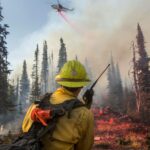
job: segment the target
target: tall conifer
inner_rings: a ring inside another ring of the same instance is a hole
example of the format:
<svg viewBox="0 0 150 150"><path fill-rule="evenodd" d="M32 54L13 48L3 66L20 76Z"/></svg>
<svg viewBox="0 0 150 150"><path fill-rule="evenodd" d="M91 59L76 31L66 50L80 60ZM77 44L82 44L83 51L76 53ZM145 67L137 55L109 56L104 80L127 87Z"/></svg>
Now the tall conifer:
<svg viewBox="0 0 150 150"><path fill-rule="evenodd" d="M58 67L57 65L58 69L57 74L59 72L62 67L67 61L67 54L65 45L62 38L61 37L60 42L61 46L59 52Z"/></svg>
<svg viewBox="0 0 150 150"><path fill-rule="evenodd" d="M139 111L141 115L142 120L150 123L150 117L148 117L146 116L150 116L150 84L150 72L149 67L150 58L148 56L145 46L145 42L144 38L143 33L139 24L137 26L137 37L136 35L137 43L137 49L139 57L139 58L136 63L136 69L138 83L140 99L140 107Z"/></svg>
<svg viewBox="0 0 150 150"><path fill-rule="evenodd" d="M5 114L7 109L6 108L5 104L8 99L8 75L10 72L8 69L8 64L9 64L7 60L8 51L7 50L6 43L7 45L6 38L9 33L7 30L8 27L10 27L6 24L2 24L3 19L4 17L2 15L2 8L0 5L0 114Z"/></svg>
<svg viewBox="0 0 150 150"><path fill-rule="evenodd" d="M47 49L48 51L47 43L48 42L44 41L43 48L43 56L42 61L41 76L41 94L46 94L44 93L48 92L48 83L49 85L48 80L49 73L48 68L49 70L48 65L48 58Z"/></svg>
<svg viewBox="0 0 150 150"><path fill-rule="evenodd" d="M22 102L20 102L23 108L25 106L28 99L29 99L29 95L30 85L28 76L27 71L27 65L25 60L24 59L23 65L22 74L20 82L20 101Z"/></svg>
<svg viewBox="0 0 150 150"><path fill-rule="evenodd" d="M117 109L119 111L123 111L123 97L124 99L123 94L122 82L121 79L120 72L118 64L116 66L114 63L112 55L111 56L111 63L110 63L111 65L109 69L108 70L108 78L107 76L108 82L109 97L109 101L107 102L107 106L108 105L114 109Z"/></svg>
<svg viewBox="0 0 150 150"><path fill-rule="evenodd" d="M39 65L38 67L39 63L39 48L37 43L37 47L35 51L35 57L33 66L32 71L32 85L31 92L30 101L33 102L37 100L38 100L38 99L40 95L40 91L39 76Z"/></svg>

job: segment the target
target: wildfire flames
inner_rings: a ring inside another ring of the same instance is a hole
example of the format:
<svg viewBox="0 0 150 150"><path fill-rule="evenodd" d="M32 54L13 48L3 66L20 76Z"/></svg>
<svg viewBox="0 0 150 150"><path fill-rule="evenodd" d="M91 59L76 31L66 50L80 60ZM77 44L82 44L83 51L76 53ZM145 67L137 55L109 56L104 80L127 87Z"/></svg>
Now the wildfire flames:
<svg viewBox="0 0 150 150"><path fill-rule="evenodd" d="M95 136L94 141L95 139L94 148L95 150L104 149L118 150L127 149L135 149L140 150L138 149L147 150L148 146L149 138L148 132L150 131L150 127L147 126L141 123L136 122L130 117L126 115L123 115L110 109L111 108L106 108L102 110L98 109L93 109L95 120Z"/></svg>
<svg viewBox="0 0 150 150"><path fill-rule="evenodd" d="M94 114L95 120L95 132L94 145L93 150L102 150L106 149L113 150L125 150L129 149L142 150L148 150L148 147L150 147L150 135L148 134L150 131L150 127L143 124L134 120L130 117L126 115L124 115L114 111L108 107L104 108L105 109L93 108L92 110ZM19 130L16 132L12 132L6 128L2 125L0 127L0 144L12 142L15 136L19 135Z"/></svg>

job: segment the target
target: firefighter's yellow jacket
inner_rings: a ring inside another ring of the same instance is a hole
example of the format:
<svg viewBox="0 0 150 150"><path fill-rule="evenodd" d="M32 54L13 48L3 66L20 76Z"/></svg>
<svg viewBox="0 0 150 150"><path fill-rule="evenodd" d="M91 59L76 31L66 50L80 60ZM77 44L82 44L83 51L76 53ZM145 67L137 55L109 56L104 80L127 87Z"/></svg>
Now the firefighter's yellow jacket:
<svg viewBox="0 0 150 150"><path fill-rule="evenodd" d="M94 139L94 121L92 112L88 109L84 107L80 107L73 109L71 113L71 118L68 118L67 114L62 117L60 117L57 124L52 136L52 139L49 138L49 134L48 133L44 136L42 141L44 146L42 150L91 150L92 148L93 143ZM76 98L74 94L70 92L63 88L60 88L55 91L51 97L50 101L54 104L58 104L68 100ZM31 126L33 122L30 117L32 109L36 107L35 105L31 105L27 112L23 122L22 128L24 132L27 132Z"/></svg>

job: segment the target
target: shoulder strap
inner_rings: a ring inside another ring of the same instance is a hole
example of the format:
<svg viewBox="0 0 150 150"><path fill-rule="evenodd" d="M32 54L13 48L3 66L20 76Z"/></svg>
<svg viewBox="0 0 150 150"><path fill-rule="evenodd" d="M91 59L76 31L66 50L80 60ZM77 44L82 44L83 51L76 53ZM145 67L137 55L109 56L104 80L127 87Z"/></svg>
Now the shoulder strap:
<svg viewBox="0 0 150 150"><path fill-rule="evenodd" d="M63 109L68 112L68 117L69 119L71 115L71 111L75 108L82 107L86 105L84 104L79 100L77 99L73 99L71 100L63 102L65 103L59 104L50 104L51 106L52 107L56 109L52 111L54 111L54 114L56 110L57 112L55 113L58 113L58 109L60 109L60 111ZM37 139L38 140L40 140L45 134L49 132L50 136L52 136L54 130L57 122L58 118L64 115L65 113L64 114L56 115L56 117L55 117L51 120L50 121L50 122L47 127L43 127L43 130L38 134Z"/></svg>
<svg viewBox="0 0 150 150"><path fill-rule="evenodd" d="M71 108L75 108L83 106L87 106L86 105L82 103L79 99L74 99L68 100L63 103L59 104L53 104L49 102L51 101L49 101L51 97L52 93L47 93L41 97L40 100L35 102L37 104L39 104L39 107L45 109L51 107L52 107L56 108L61 106L62 107L67 111L68 110Z"/></svg>
<svg viewBox="0 0 150 150"><path fill-rule="evenodd" d="M84 105L80 100L76 99L71 99L73 100L69 100L68 103L64 103L64 106L65 108L68 112L68 118L72 117L71 116L71 113L73 109L80 107L85 107L85 103Z"/></svg>
<svg viewBox="0 0 150 150"><path fill-rule="evenodd" d="M68 118L70 118L71 112L74 108L81 107L85 106L85 104L83 104L80 100L76 99L70 99L72 100L68 100L63 103L59 104L50 104L52 108L54 108L56 111L56 113L60 110L61 113L61 110L65 110L63 111L68 112ZM55 111L54 112L55 114Z"/></svg>
<svg viewBox="0 0 150 150"><path fill-rule="evenodd" d="M45 134L49 132L50 135L52 136L54 130L58 119L59 118L65 114L65 112L68 112L68 117L69 119L71 115L71 111L75 108L80 107L82 107L86 105L84 104L80 101L81 100L75 99L68 100L63 103L59 104L51 104L49 100L52 94L53 93L46 93L41 99L39 103L38 102L39 106L40 107L45 109L48 108L53 110L54 116L50 121L50 122L47 127L45 127L41 125L41 128L37 133L36 139L37 141L41 139Z"/></svg>
<svg viewBox="0 0 150 150"><path fill-rule="evenodd" d="M39 105L39 107L45 109L50 107L50 101L49 101L51 97L52 93L47 93L45 94L39 98L40 99L34 102L34 103Z"/></svg>

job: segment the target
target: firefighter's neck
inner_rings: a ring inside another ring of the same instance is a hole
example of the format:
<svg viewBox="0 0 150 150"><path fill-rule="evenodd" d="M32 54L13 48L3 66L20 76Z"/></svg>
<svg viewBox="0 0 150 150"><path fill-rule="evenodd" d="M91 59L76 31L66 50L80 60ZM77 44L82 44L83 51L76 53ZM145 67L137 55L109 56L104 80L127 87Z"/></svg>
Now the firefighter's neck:
<svg viewBox="0 0 150 150"><path fill-rule="evenodd" d="M81 88L80 88L76 91L72 93L77 97L79 94L81 90Z"/></svg>
<svg viewBox="0 0 150 150"><path fill-rule="evenodd" d="M64 88L68 91L71 92L76 98L78 96L82 88L83 87L78 88L74 88L62 87Z"/></svg>

